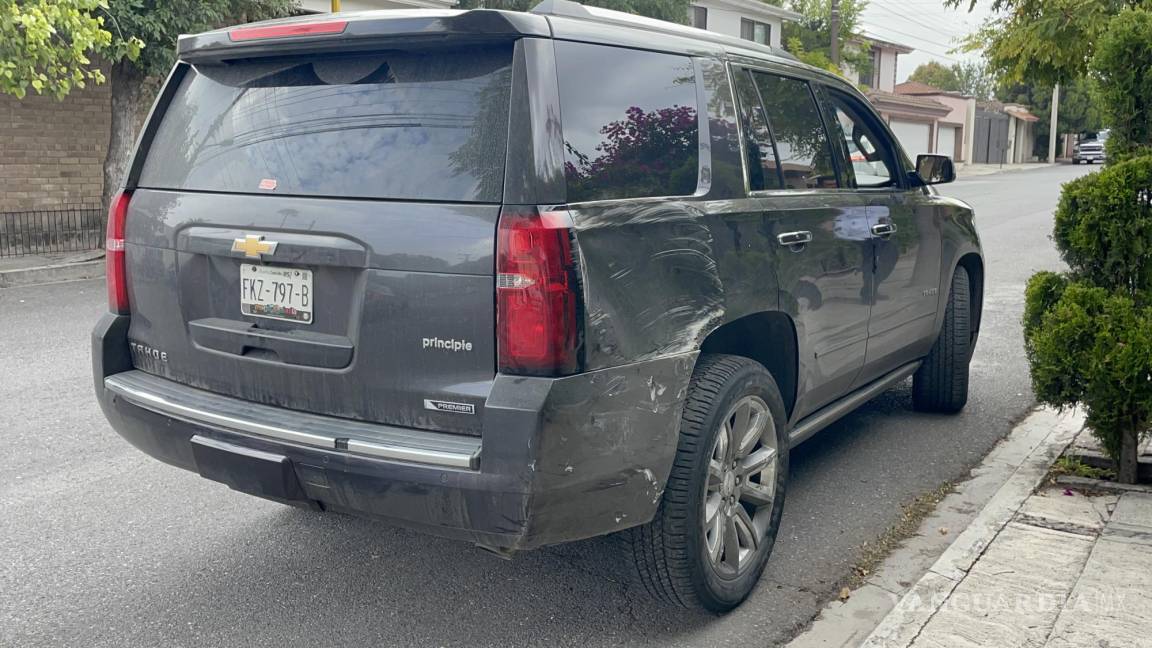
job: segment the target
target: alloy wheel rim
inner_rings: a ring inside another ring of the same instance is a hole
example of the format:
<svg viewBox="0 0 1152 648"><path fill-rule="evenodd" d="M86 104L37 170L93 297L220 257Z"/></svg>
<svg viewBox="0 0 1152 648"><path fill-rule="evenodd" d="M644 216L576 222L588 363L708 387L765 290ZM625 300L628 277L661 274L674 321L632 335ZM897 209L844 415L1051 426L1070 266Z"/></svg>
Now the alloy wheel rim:
<svg viewBox="0 0 1152 648"><path fill-rule="evenodd" d="M754 557L765 541L775 498L778 455L775 426L767 404L759 397L750 395L742 398L733 405L723 419L708 461L708 475L705 486L702 523L706 552L711 563L721 575L737 576L755 564Z"/></svg>

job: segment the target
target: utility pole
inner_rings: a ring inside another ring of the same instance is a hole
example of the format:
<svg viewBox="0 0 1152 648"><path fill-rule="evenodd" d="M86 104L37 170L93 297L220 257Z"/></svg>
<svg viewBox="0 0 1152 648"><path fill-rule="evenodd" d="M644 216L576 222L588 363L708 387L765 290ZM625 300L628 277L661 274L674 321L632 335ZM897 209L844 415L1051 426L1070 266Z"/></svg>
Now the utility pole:
<svg viewBox="0 0 1152 648"><path fill-rule="evenodd" d="M1050 164L1056 164L1056 152L1058 133L1058 110L1060 85L1058 83L1054 85L1051 106L1049 148L1049 153L1048 158Z"/></svg>
<svg viewBox="0 0 1152 648"><path fill-rule="evenodd" d="M336 13L340 11L340 0L331 0L331 12Z"/></svg>
<svg viewBox="0 0 1152 648"><path fill-rule="evenodd" d="M839 68L840 64L840 46L839 42L840 22L840 7L839 0L831 0L830 23L831 38L830 51L832 63Z"/></svg>

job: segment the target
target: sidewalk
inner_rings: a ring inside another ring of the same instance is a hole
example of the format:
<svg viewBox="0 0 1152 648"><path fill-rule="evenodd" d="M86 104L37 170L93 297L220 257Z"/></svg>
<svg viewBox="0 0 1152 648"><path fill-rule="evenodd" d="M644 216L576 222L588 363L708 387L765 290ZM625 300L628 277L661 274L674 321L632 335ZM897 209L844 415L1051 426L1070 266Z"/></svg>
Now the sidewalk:
<svg viewBox="0 0 1152 648"><path fill-rule="evenodd" d="M869 648L992 646L1002 647L1027 646L1059 648L1112 646L1130 648L1152 646L1149 624L1152 620L1152 493L1083 494L1052 486L1030 497L968 570L944 574L931 569L862 645Z"/></svg>
<svg viewBox="0 0 1152 648"><path fill-rule="evenodd" d="M79 252L40 254L0 258L0 288L102 277L105 271L103 249Z"/></svg>
<svg viewBox="0 0 1152 648"><path fill-rule="evenodd" d="M1000 165L998 164L960 164L956 165L956 174L958 178L965 178L1032 169L1040 169L1049 167L1048 163L1034 162L1027 163L1016 163Z"/></svg>
<svg viewBox="0 0 1152 648"><path fill-rule="evenodd" d="M1152 647L1152 486L1110 487L1107 492L1090 479L1070 488L1047 480L1052 463L1067 449L1088 445L1080 414L1039 409L1020 423L920 525L860 586L827 605L810 627L789 644L789 648L963 648L990 647L1003 648Z"/></svg>

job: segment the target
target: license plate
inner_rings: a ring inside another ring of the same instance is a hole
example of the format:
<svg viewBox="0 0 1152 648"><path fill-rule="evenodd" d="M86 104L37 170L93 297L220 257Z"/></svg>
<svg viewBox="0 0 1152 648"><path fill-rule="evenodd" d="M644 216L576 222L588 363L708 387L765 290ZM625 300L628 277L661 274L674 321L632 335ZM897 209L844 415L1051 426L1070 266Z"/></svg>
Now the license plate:
<svg viewBox="0 0 1152 648"><path fill-rule="evenodd" d="M263 266L250 264L241 264L241 290L240 301L242 313L253 316L292 321L311 324L313 311L313 287L311 270L300 268Z"/></svg>

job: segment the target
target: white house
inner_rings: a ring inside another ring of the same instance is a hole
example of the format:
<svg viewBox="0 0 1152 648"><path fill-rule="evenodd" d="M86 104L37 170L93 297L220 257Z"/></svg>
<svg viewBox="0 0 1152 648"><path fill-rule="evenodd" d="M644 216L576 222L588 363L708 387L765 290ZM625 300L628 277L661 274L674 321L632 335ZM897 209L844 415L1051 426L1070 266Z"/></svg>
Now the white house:
<svg viewBox="0 0 1152 648"><path fill-rule="evenodd" d="M859 51L867 46L871 62L871 69L856 70L849 62L842 63L842 70L845 77L871 89L894 93L896 83L897 63L899 54L907 54L915 50L911 47L877 38L866 32L861 32L846 43L846 48Z"/></svg>
<svg viewBox="0 0 1152 648"><path fill-rule="evenodd" d="M699 0L690 7L689 22L692 26L777 47L781 47L781 32L783 20L800 20L800 14L756 0ZM456 0L341 0L341 11L361 11L377 9L450 8L456 4ZM307 12L326 12L330 10L330 0L301 0L301 8Z"/></svg>
<svg viewBox="0 0 1152 648"><path fill-rule="evenodd" d="M776 47L781 47L782 22L799 20L802 16L798 13L757 0L699 0L691 5L690 24L695 27Z"/></svg>

